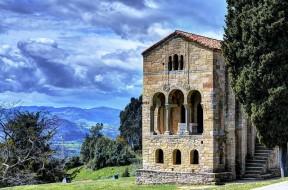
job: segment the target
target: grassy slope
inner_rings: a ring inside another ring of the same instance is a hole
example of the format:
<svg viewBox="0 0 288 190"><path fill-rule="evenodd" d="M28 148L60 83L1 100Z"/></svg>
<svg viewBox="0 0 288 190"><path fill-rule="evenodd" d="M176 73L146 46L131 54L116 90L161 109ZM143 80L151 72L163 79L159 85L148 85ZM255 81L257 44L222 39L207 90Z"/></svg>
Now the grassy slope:
<svg viewBox="0 0 288 190"><path fill-rule="evenodd" d="M72 183L68 184L55 183L55 184L34 185L30 186L21 186L12 188L8 188L6 189L13 190L65 190L173 190L177 188L173 185L169 185L147 186L137 186L135 183L135 177L130 177L128 178L122 178L118 180L105 179L103 180L96 180L76 181Z"/></svg>
<svg viewBox="0 0 288 190"><path fill-rule="evenodd" d="M270 180L240 184L241 183L228 183L222 186L191 186L169 185L144 185L138 186L135 182L135 177L123 178L118 179L120 180L114 180L110 177L117 173L121 176L126 167L128 167L131 174L135 174L136 167L131 165L131 166L109 167L94 171L84 168L81 169L80 172L72 183L66 184L57 183L51 184L38 185L22 186L10 188L5 188L8 190L93 190L128 190L171 190L180 189L184 190L193 189L198 189L221 190L246 190L267 185L274 183L283 181L282 179L274 180Z"/></svg>
<svg viewBox="0 0 288 190"><path fill-rule="evenodd" d="M79 172L74 180L74 181L93 180L104 179L113 178L111 177L118 173L120 177L121 175L127 167L131 176L134 176L135 174L136 168L137 170L136 166L132 165L129 166L110 167L108 167L94 171L89 169L83 168L81 168L80 172ZM68 172L71 172L75 169L73 169Z"/></svg>

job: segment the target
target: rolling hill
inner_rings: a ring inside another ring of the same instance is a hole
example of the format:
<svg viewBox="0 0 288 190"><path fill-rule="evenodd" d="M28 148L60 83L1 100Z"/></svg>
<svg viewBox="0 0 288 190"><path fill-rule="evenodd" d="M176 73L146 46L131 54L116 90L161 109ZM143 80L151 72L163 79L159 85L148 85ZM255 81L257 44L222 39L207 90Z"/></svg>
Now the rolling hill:
<svg viewBox="0 0 288 190"><path fill-rule="evenodd" d="M26 111L33 112L40 111L49 113L49 114L57 116L59 120L59 125L57 133L54 139L54 143L59 146L63 144L65 148L65 152L73 155L79 153L81 144L84 138L89 131L90 127L98 123L103 123L104 125L103 131L104 135L114 139L119 134L119 130L118 130L120 122L119 115L121 110L116 109L107 107L98 107L89 109L85 109L76 107L65 107L57 108L53 107L37 106L20 106L12 109L17 109L21 111Z"/></svg>

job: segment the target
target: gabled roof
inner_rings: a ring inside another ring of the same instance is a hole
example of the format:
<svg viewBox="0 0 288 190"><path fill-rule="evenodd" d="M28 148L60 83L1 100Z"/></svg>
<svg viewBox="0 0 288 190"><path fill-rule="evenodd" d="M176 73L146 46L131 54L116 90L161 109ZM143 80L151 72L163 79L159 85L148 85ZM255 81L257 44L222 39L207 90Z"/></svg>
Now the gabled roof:
<svg viewBox="0 0 288 190"><path fill-rule="evenodd" d="M176 31L172 33L158 42L153 45L144 51L143 51L142 55L150 51L164 42L173 37L178 36L179 36L189 41L191 41L210 49L215 50L221 50L221 40L219 40L203 36L195 34L182 31L178 30L176 30Z"/></svg>

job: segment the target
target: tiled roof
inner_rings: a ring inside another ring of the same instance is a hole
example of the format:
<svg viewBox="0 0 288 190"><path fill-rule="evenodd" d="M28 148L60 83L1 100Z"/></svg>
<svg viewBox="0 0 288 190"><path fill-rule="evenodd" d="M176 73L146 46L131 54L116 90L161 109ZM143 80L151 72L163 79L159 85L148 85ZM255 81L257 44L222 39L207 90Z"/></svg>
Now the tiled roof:
<svg viewBox="0 0 288 190"><path fill-rule="evenodd" d="M175 36L179 36L185 38L186 40L194 42L204 46L205 47L206 47L213 50L221 50L221 40L219 40L203 36L195 34L182 31L178 30L175 31L163 39L153 45L144 51L142 54L144 54L147 52L148 52L156 47L162 43L170 38Z"/></svg>

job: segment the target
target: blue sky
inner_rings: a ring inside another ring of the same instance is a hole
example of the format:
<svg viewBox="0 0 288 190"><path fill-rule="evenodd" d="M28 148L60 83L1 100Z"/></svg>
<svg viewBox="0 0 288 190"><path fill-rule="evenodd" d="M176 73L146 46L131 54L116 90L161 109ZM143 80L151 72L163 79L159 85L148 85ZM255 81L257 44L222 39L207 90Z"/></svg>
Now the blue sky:
<svg viewBox="0 0 288 190"><path fill-rule="evenodd" d="M138 97L142 91L142 61L141 52L151 45L176 29L183 30L220 39L222 38L226 6L225 0L0 0L0 102L11 103L20 101L20 105L36 105L61 107L66 106L74 106L86 108L105 106L122 109L129 101L131 97Z"/></svg>

